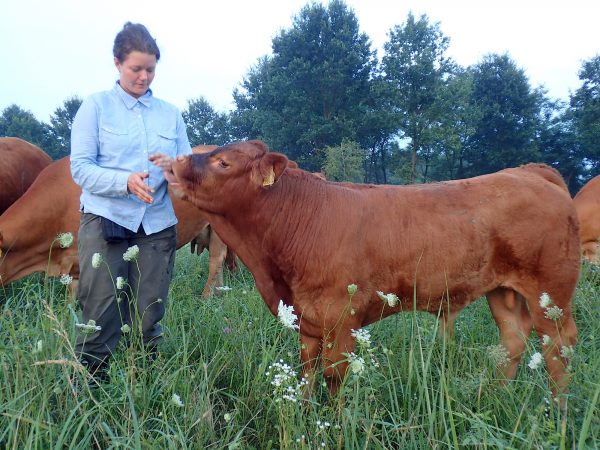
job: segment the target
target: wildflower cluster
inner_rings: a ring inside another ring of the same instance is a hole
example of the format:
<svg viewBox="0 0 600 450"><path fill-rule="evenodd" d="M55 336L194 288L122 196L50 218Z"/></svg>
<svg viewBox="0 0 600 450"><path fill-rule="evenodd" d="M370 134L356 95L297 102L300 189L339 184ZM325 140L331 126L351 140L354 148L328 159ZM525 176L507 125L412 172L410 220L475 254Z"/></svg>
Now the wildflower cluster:
<svg viewBox="0 0 600 450"><path fill-rule="evenodd" d="M357 292L358 286L355 284L350 284L347 286L347 290L348 294L352 296L353 295Z"/></svg>
<svg viewBox="0 0 600 450"><path fill-rule="evenodd" d="M507 349L501 344L493 346L490 346L487 348L488 352L488 356L493 363L497 367L501 367L505 366L510 362L509 353Z"/></svg>
<svg viewBox="0 0 600 450"><path fill-rule="evenodd" d="M353 352L346 355L349 362L348 368L352 374L359 375L364 372L365 368L365 359L357 355Z"/></svg>
<svg viewBox="0 0 600 450"><path fill-rule="evenodd" d="M399 299L396 294L392 293L385 294L381 291L376 291L377 294L380 299L390 307L394 307L399 301Z"/></svg>
<svg viewBox="0 0 600 450"><path fill-rule="evenodd" d="M123 260L128 262L137 260L137 259L139 255L139 247L136 245L132 245L134 246L129 247L123 255Z"/></svg>
<svg viewBox="0 0 600 450"><path fill-rule="evenodd" d="M224 292L231 291L232 289L231 287L227 286L219 286L215 287L215 290Z"/></svg>
<svg viewBox="0 0 600 450"><path fill-rule="evenodd" d="M126 282L126 281L124 277L123 277L120 276L116 278L116 288L120 290L125 288Z"/></svg>
<svg viewBox="0 0 600 450"><path fill-rule="evenodd" d="M179 395L175 393L173 393L171 399L171 403L176 406L179 407L183 407L184 405Z"/></svg>
<svg viewBox="0 0 600 450"><path fill-rule="evenodd" d="M281 323L286 327L292 329L299 329L299 325L296 325L297 317L293 311L294 309L292 305L288 306L283 303L283 300L280 300L278 307L278 318Z"/></svg>
<svg viewBox="0 0 600 450"><path fill-rule="evenodd" d="M560 352L560 354L563 358L568 359L572 358L574 354L574 350L573 346L562 346Z"/></svg>
<svg viewBox="0 0 600 450"><path fill-rule="evenodd" d="M73 280L73 277L68 274L62 274L60 277L60 283L66 286L71 284Z"/></svg>
<svg viewBox="0 0 600 450"><path fill-rule="evenodd" d="M557 306L553 305L551 297L545 292L541 294L539 303L542 308L545 309L545 317L550 320L557 320L561 318L563 314L563 310Z"/></svg>
<svg viewBox="0 0 600 450"><path fill-rule="evenodd" d="M59 233L56 238L57 242L58 241L61 248L69 248L73 244L74 240L73 234L70 232L66 232L64 233Z"/></svg>
<svg viewBox="0 0 600 450"><path fill-rule="evenodd" d="M371 363L375 367L379 367L379 363L374 356L375 349L371 346L371 336L369 330L363 328L358 330L351 329L351 335L355 340L358 347L361 353L366 351ZM364 367L364 358L360 358L352 353L349 355L354 355L354 357L350 356L349 357L351 367L354 361L354 368L360 371L357 372L353 371L353 373L360 373ZM358 369L362 368L361 370Z"/></svg>
<svg viewBox="0 0 600 450"><path fill-rule="evenodd" d="M369 330L362 328L363 329L356 330L352 329L351 332L351 336L355 339L357 344L366 348L369 348L371 344L371 338Z"/></svg>
<svg viewBox="0 0 600 450"><path fill-rule="evenodd" d="M297 381L297 374L289 365L283 362L283 359L270 365L266 374L267 378L272 376L271 385L274 386L273 393L276 403L285 400L295 403L297 402L301 394L302 387L308 384L308 381L304 377L299 381Z"/></svg>
<svg viewBox="0 0 600 450"><path fill-rule="evenodd" d="M541 353L537 352L532 355L532 356L528 364L529 367L533 370L537 369L542 363L543 359Z"/></svg>
<svg viewBox="0 0 600 450"><path fill-rule="evenodd" d="M101 254L99 253L94 253L92 257L92 267L95 268L99 268L103 261L103 258Z"/></svg>
<svg viewBox="0 0 600 450"><path fill-rule="evenodd" d="M95 320L91 319L85 324L81 323L77 323L76 326L84 334L92 334L101 330L101 326L97 325L96 324Z"/></svg>

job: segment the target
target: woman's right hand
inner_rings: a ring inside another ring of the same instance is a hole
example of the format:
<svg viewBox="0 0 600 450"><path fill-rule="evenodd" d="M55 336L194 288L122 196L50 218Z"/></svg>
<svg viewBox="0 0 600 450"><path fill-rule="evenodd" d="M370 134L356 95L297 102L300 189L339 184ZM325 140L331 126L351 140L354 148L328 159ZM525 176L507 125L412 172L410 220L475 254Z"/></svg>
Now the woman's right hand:
<svg viewBox="0 0 600 450"><path fill-rule="evenodd" d="M149 204L153 202L153 198L150 194L155 191L150 187L144 183L144 179L148 178L148 173L142 172L134 172L129 175L127 182L127 187L130 194L134 195L143 202Z"/></svg>

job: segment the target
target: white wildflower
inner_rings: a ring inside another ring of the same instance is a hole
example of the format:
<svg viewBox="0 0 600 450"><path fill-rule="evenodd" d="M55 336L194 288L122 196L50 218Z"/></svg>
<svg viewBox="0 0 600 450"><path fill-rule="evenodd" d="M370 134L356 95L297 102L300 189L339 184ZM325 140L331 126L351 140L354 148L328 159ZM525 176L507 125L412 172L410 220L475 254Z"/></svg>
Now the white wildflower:
<svg viewBox="0 0 600 450"><path fill-rule="evenodd" d="M537 369L542 362L543 360L541 353L537 352L532 355L532 356L528 364L529 367L533 370Z"/></svg>
<svg viewBox="0 0 600 450"><path fill-rule="evenodd" d="M123 260L126 261L134 261L138 258L139 252L139 247L136 245L132 245L134 246L129 247L123 255Z"/></svg>
<svg viewBox="0 0 600 450"><path fill-rule="evenodd" d="M288 328L293 329L299 329L299 326L294 323L297 321L297 317L293 311L293 306L286 306L281 299L278 306L278 318L283 325Z"/></svg>
<svg viewBox="0 0 600 450"><path fill-rule="evenodd" d="M101 326L96 325L96 324L95 320L91 319L89 320L88 320L87 324L79 323L76 324L76 327L80 329L80 331L84 334L92 334L101 330Z"/></svg>
<svg viewBox="0 0 600 450"><path fill-rule="evenodd" d="M488 346L488 356L493 363L497 367L501 367L506 366L510 362L509 353L507 349L501 344L493 346Z"/></svg>
<svg viewBox="0 0 600 450"><path fill-rule="evenodd" d="M124 277L123 277L120 276L116 278L116 288L120 290L124 288L126 284L126 281Z"/></svg>
<svg viewBox="0 0 600 450"><path fill-rule="evenodd" d="M223 417L225 421L226 422L230 422L232 418L232 415L229 413L225 413Z"/></svg>
<svg viewBox="0 0 600 450"><path fill-rule="evenodd" d="M171 403L176 406L179 407L183 407L184 405L179 395L175 393L173 393L171 399Z"/></svg>
<svg viewBox="0 0 600 450"><path fill-rule="evenodd" d="M542 337L542 345L544 346L546 346L550 345L551 341L551 338L547 335L544 334Z"/></svg>
<svg viewBox="0 0 600 450"><path fill-rule="evenodd" d="M548 293L544 292L543 292L540 297L539 303L541 307L545 309L551 306L552 302L552 301Z"/></svg>
<svg viewBox="0 0 600 450"><path fill-rule="evenodd" d="M121 332L124 334L126 334L130 332L131 330L130 326L128 324L124 324L121 328Z"/></svg>
<svg viewBox="0 0 600 450"><path fill-rule="evenodd" d="M307 378L303 377L298 383L296 376L296 372L287 364L282 361L284 360L280 360L270 365L266 374L268 377L272 376L271 385L274 386L273 393L276 402L281 402L282 400L286 400L295 403L297 402L301 395L302 387L308 384Z"/></svg>
<svg viewBox="0 0 600 450"><path fill-rule="evenodd" d="M393 307L398 303L399 299L395 294L391 293L385 294L381 291L376 291L377 294L381 300L385 302L388 306Z"/></svg>
<svg viewBox="0 0 600 450"><path fill-rule="evenodd" d="M101 254L99 253L94 253L92 257L92 267L95 268L99 268L103 261L103 258Z"/></svg>
<svg viewBox="0 0 600 450"><path fill-rule="evenodd" d="M574 347L572 346L562 346L560 352L560 354L563 358L568 359L572 358L574 354Z"/></svg>
<svg viewBox="0 0 600 450"><path fill-rule="evenodd" d="M232 288L228 286L219 286L215 287L215 290L220 291L227 292L232 290Z"/></svg>
<svg viewBox="0 0 600 450"><path fill-rule="evenodd" d="M60 277L60 283L66 286L71 284L73 280L73 277L68 274L62 274Z"/></svg>
<svg viewBox="0 0 600 450"><path fill-rule="evenodd" d="M365 362L363 358L358 356L353 352L348 355L348 359L350 362L348 367L351 371L354 374L358 375L365 371Z"/></svg>
<svg viewBox="0 0 600 450"><path fill-rule="evenodd" d="M37 354L41 352L43 348L43 342L42 340L38 340L32 350L32 354Z"/></svg>
<svg viewBox="0 0 600 450"><path fill-rule="evenodd" d="M350 295L354 295L357 291L358 287L356 284L349 284L347 287L347 291Z"/></svg>
<svg viewBox="0 0 600 450"><path fill-rule="evenodd" d="M56 238L58 241L61 248L69 248L73 244L74 240L73 234L70 232L67 232L63 233L59 233Z"/></svg>
<svg viewBox="0 0 600 450"><path fill-rule="evenodd" d="M557 320L561 318L563 314L563 310L557 306L556 305L547 309L545 313L545 317L548 319L553 320Z"/></svg>
<svg viewBox="0 0 600 450"><path fill-rule="evenodd" d="M358 330L351 329L351 335L356 341L358 345L368 348L371 344L371 338L369 330L362 328Z"/></svg>

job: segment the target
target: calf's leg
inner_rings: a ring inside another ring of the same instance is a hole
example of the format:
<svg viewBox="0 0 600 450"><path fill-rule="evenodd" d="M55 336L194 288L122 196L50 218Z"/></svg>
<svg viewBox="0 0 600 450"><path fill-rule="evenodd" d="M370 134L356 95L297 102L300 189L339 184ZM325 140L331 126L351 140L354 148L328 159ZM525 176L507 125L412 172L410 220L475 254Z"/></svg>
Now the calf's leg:
<svg viewBox="0 0 600 450"><path fill-rule="evenodd" d="M508 352L509 358L509 362L501 367L504 376L508 378L514 378L523 352L524 352L527 340L532 330L533 322L526 303L523 297L511 289L502 288L498 288L486 294L491 313L499 329L501 342Z"/></svg>
<svg viewBox="0 0 600 450"><path fill-rule="evenodd" d="M307 396L314 391L315 375L315 370L319 362L321 351L321 339L302 334L300 336L300 355L302 366L302 375L308 382L305 392L305 396Z"/></svg>

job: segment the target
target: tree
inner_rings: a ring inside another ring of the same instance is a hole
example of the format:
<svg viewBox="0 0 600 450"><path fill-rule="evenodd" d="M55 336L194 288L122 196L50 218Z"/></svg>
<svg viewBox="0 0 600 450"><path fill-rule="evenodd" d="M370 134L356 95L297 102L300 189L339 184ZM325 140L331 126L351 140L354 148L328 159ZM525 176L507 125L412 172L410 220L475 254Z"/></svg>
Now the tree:
<svg viewBox="0 0 600 450"><path fill-rule="evenodd" d="M13 137L18 137L40 147L45 150L48 145L48 139L49 129L48 125L37 120L31 111L26 111L14 104L4 109L0 117L0 136Z"/></svg>
<svg viewBox="0 0 600 450"><path fill-rule="evenodd" d="M320 4L306 5L295 19L291 29L281 31L272 41L273 56L269 58L263 58L250 72L234 96L239 114L235 123L244 124L242 128L264 139L270 147L283 152L309 170L319 170L324 162L324 147L339 145L344 138L355 140L357 128L364 115L369 96L369 81L375 67L373 54L367 35L360 33L356 16L341 0L332 0L327 7Z"/></svg>
<svg viewBox="0 0 600 450"><path fill-rule="evenodd" d="M347 139L343 139L341 145L336 147L327 146L325 150L326 157L323 169L325 175L328 180L335 181L344 181L360 183L364 182L365 174L364 166L366 155L366 151L360 148L358 144Z"/></svg>
<svg viewBox="0 0 600 450"><path fill-rule="evenodd" d="M191 146L204 145L223 145L228 143L232 140L230 128L229 118L227 114L217 112L203 96L197 99L188 100L188 107L182 114L186 127Z"/></svg>
<svg viewBox="0 0 600 450"><path fill-rule="evenodd" d="M66 99L63 103L63 106L57 108L54 112L50 119L50 124L48 140L48 147L47 152L54 160L59 159L70 154L71 148L71 129L74 118L82 102L79 97L75 96Z"/></svg>
<svg viewBox="0 0 600 450"><path fill-rule="evenodd" d="M384 44L385 54L382 60L382 67L384 78L389 85L391 106L399 133L403 137L407 138L411 154L410 167L410 183L417 179L418 156L429 150L433 137L431 132L440 116L438 97L448 77L452 72L454 65L450 59L444 56L450 40L441 33L438 23L430 24L427 15L422 15L417 22L410 12L405 23L394 27L390 30L388 42Z"/></svg>
<svg viewBox="0 0 600 450"><path fill-rule="evenodd" d="M600 54L593 58L583 62L582 67L579 72L579 78L583 83L570 99L570 105L573 121L574 132L581 147L581 151L586 173L584 178L588 179L597 174L600 170Z"/></svg>
<svg viewBox="0 0 600 450"><path fill-rule="evenodd" d="M502 55L492 54L484 57L482 61L471 68L473 83L470 103L471 107L479 110L473 133L469 140L466 151L466 160L463 168L465 176L473 176L497 171L509 167L517 166L524 163L543 160L538 145L536 134L539 130L541 110L544 99L543 91L531 89L529 82L523 70L518 67L507 54Z"/></svg>

